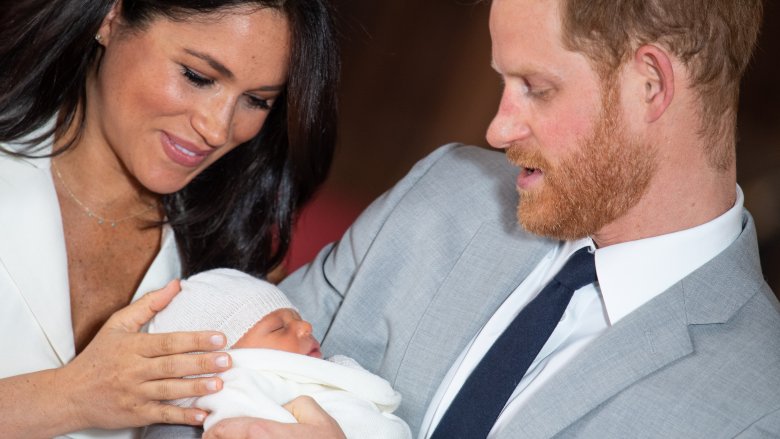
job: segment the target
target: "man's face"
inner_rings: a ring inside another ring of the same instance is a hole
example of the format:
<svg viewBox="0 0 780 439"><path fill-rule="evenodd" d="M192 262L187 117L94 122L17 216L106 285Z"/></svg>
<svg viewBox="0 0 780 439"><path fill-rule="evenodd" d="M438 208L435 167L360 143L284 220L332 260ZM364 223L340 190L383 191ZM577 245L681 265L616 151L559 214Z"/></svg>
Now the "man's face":
<svg viewBox="0 0 780 439"><path fill-rule="evenodd" d="M494 66L504 79L505 87L498 112L488 130L487 139L493 147L507 149L507 158L521 169L516 184L521 196L518 211L519 222L530 232L559 239L575 239L594 234L624 214L641 199L655 171L656 150L635 139L625 126L616 78L603 82L584 54L567 51L561 44L558 2L531 0L494 0L490 21Z"/></svg>

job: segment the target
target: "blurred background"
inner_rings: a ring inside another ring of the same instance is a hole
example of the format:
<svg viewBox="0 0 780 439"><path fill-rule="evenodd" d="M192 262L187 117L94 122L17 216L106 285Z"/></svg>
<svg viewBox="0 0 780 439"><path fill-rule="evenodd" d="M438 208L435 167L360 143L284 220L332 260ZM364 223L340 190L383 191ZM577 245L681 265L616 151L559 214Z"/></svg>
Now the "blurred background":
<svg viewBox="0 0 780 439"><path fill-rule="evenodd" d="M473 0L393 0L387 1L333 0L339 14L343 58L340 139L330 178L313 202L305 209L298 223L287 265L289 272L309 261L323 245L337 239L366 206L405 174L413 164L440 145L454 141L485 146L484 133L497 107L500 95L499 77L490 67L490 39L488 29L489 3L474 4ZM777 29L770 24L780 22L780 10L774 1L766 2L765 22L754 61L744 80L740 105L738 157L738 180L745 193L747 207L755 218L758 230L764 274L776 293L780 293L780 117L780 85L775 68L780 42Z"/></svg>

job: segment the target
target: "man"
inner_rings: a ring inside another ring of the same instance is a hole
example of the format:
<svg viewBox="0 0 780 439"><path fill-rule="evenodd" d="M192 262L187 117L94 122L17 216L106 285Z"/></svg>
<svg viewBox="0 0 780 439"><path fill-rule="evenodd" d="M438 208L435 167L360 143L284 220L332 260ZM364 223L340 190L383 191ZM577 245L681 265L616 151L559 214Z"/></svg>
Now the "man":
<svg viewBox="0 0 780 439"><path fill-rule="evenodd" d="M550 437L770 437L780 435L780 305L760 274L754 223L743 207L735 175L735 134L738 87L758 33L762 7L759 0L493 0L490 21L494 66L506 83L500 106L486 136L493 147L504 150L511 169L499 154L457 145L443 147L418 164L404 180L373 204L336 245L326 248L310 266L294 274L281 285L312 321L325 351L344 352L390 381L405 398L398 413L422 437L477 437L449 427L465 418L464 426L482 417L483 402L453 417L473 377L494 366L484 364L518 315L533 304L547 284L585 247L594 252L597 280L575 290L530 363L512 383L486 430L489 438ZM276 425L245 419L224 424L206 436L217 437L230 431L276 431ZM297 409L303 425L325 421L304 419L314 411ZM514 364L513 356L493 363Z"/></svg>

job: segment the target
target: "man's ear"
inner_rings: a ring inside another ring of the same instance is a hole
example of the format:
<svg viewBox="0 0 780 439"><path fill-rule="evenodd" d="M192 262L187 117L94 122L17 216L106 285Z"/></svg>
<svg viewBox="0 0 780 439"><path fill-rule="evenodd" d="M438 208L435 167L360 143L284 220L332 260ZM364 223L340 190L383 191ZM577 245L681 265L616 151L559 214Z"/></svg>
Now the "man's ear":
<svg viewBox="0 0 780 439"><path fill-rule="evenodd" d="M667 51L653 45L647 44L640 47L635 51L633 62L635 70L640 76L644 84L644 99L646 110L646 122L654 122L662 116L673 100L675 81L673 65L670 57Z"/></svg>
<svg viewBox="0 0 780 439"><path fill-rule="evenodd" d="M96 35L97 41L104 46L108 44L111 39L116 36L119 27L121 16L121 0L117 0L104 18Z"/></svg>

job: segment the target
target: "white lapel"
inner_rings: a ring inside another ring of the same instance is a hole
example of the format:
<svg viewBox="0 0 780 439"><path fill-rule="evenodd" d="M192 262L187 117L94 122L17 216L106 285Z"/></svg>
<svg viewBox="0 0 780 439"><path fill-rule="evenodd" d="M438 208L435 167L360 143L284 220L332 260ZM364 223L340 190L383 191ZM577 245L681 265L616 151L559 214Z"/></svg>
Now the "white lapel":
<svg viewBox="0 0 780 439"><path fill-rule="evenodd" d="M70 310L66 251L58 201L49 170L50 159L25 160L2 156L0 160L0 248L0 260L19 291L6 291L2 294L21 294L60 362L64 365L74 357L74 346Z"/></svg>
<svg viewBox="0 0 780 439"><path fill-rule="evenodd" d="M131 301L135 301L147 293L161 288L173 279L181 277L181 264L175 239L175 234L170 226L164 225L162 228L161 245L160 250L147 271Z"/></svg>

